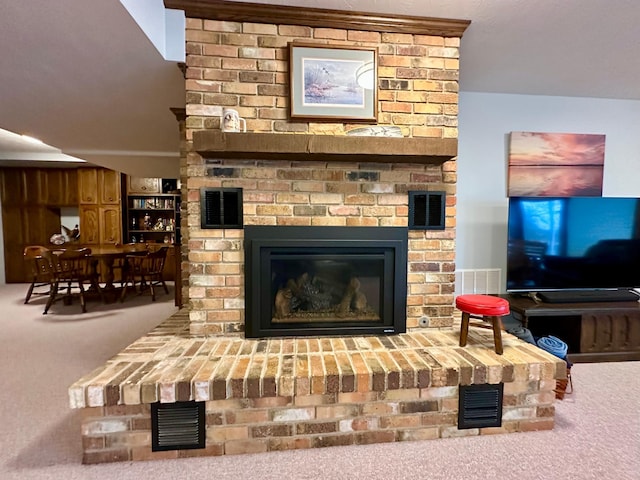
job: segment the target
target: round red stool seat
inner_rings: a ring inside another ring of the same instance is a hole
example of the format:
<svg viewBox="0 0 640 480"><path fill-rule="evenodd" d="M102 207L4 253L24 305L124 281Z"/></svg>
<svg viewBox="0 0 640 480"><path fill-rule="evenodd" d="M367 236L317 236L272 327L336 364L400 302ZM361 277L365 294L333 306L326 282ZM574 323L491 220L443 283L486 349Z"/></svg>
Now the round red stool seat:
<svg viewBox="0 0 640 480"><path fill-rule="evenodd" d="M493 332L495 352L499 355L503 353L502 339L501 335L502 325L501 317L510 313L509 304L507 300L495 296L475 294L467 294L456 297L455 305L462 313L462 319L460 335L460 347L466 346L468 334L469 325L485 328L491 328ZM482 323L470 323L470 318L481 319Z"/></svg>
<svg viewBox="0 0 640 480"><path fill-rule="evenodd" d="M507 300L494 296L475 294L466 294L456 297L456 307L460 310L472 314L486 316L502 316L510 313L509 304Z"/></svg>

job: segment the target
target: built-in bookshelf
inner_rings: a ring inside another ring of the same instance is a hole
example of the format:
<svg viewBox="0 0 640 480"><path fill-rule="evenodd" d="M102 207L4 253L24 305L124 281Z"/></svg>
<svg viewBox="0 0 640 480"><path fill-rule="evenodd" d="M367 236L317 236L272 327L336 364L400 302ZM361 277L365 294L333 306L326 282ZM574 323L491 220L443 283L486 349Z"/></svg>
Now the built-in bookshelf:
<svg viewBox="0 0 640 480"><path fill-rule="evenodd" d="M126 219L124 241L131 243L157 243L180 244L180 205L181 197L177 192L176 187L170 183L168 188L164 179L127 177L127 198L124 218Z"/></svg>

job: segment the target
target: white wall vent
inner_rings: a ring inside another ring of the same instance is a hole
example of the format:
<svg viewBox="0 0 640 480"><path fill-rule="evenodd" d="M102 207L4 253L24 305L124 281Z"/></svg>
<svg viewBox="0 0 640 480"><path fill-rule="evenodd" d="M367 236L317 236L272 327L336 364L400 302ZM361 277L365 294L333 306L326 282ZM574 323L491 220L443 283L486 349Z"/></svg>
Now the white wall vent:
<svg viewBox="0 0 640 480"><path fill-rule="evenodd" d="M462 269L455 271L455 295L468 294L497 294L502 293L501 288L501 269Z"/></svg>

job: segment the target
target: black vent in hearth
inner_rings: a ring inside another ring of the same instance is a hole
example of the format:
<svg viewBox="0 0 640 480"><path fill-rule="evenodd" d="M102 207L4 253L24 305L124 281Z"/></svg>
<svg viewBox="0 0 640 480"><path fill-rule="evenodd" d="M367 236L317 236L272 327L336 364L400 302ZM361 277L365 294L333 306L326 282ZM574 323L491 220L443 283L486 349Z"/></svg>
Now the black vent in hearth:
<svg viewBox="0 0 640 480"><path fill-rule="evenodd" d="M192 402L179 402L166 404L156 403L151 404L152 436L152 451L160 451L205 448L205 402Z"/></svg>
<svg viewBox="0 0 640 480"><path fill-rule="evenodd" d="M242 188L202 188L200 192L201 196L201 228L205 229L214 228L243 228L243 211Z"/></svg>
<svg viewBox="0 0 640 480"><path fill-rule="evenodd" d="M418 230L423 230L428 229L439 230L445 228L445 192L441 191L435 192L409 191L409 229Z"/></svg>
<svg viewBox="0 0 640 480"><path fill-rule="evenodd" d="M502 406L504 383L498 384L487 384L460 386L459 397L459 405L458 428L463 429L490 427L497 427L501 426L502 414Z"/></svg>

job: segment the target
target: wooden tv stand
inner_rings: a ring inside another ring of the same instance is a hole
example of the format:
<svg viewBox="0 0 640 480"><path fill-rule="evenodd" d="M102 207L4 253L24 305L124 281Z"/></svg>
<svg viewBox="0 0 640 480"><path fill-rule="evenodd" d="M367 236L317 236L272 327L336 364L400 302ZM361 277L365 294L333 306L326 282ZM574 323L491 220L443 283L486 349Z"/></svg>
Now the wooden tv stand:
<svg viewBox="0 0 640 480"><path fill-rule="evenodd" d="M594 362L640 360L640 302L568 303L549 303L537 302L525 295L507 294L502 296L509 301L512 315L531 331L534 336L555 335L569 345L569 360L573 362Z"/></svg>

